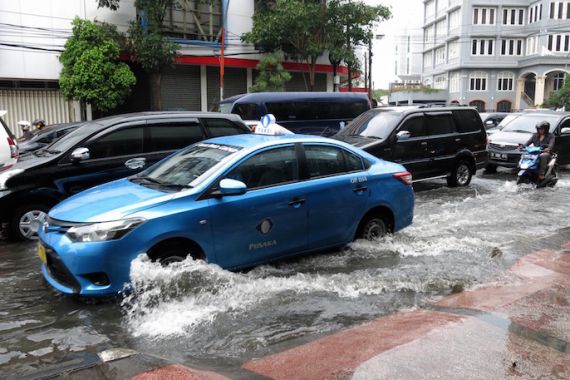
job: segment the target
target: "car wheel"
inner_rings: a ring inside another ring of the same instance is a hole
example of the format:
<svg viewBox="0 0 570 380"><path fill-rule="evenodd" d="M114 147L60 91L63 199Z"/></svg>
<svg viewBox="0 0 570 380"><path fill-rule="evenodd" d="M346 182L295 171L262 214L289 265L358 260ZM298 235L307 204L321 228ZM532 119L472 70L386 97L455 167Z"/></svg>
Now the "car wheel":
<svg viewBox="0 0 570 380"><path fill-rule="evenodd" d="M200 256L195 255L194 252L187 247L181 246L177 246L173 244L166 244L168 245L159 246L153 249L149 254L150 259L154 262L159 262L163 266L167 266L174 263L183 261L189 256L195 257L195 258Z"/></svg>
<svg viewBox="0 0 570 380"><path fill-rule="evenodd" d="M363 239L371 241L377 240L388 234L389 230L389 226L387 222L383 217L379 216L371 216L366 219L363 223L360 229L358 236L359 239Z"/></svg>
<svg viewBox="0 0 570 380"><path fill-rule="evenodd" d="M447 183L449 187L454 187L461 186L459 187L467 186L471 182L472 176L471 171L469 165L466 161L459 161L453 170L450 176L447 177Z"/></svg>
<svg viewBox="0 0 570 380"><path fill-rule="evenodd" d="M50 208L48 205L41 203L36 203L20 207L15 211L11 219L9 228L10 237L15 240L25 241L36 240L41 221L46 217Z"/></svg>

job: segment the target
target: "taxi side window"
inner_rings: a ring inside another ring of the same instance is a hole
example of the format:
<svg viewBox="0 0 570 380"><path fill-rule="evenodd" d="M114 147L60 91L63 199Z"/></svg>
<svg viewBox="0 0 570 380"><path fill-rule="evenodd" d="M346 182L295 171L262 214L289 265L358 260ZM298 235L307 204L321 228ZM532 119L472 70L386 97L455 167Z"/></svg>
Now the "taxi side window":
<svg viewBox="0 0 570 380"><path fill-rule="evenodd" d="M225 177L228 178L244 182L249 189L267 187L296 181L298 177L298 170L296 154L293 145L287 147L277 148L261 152L250 158L240 164Z"/></svg>
<svg viewBox="0 0 570 380"><path fill-rule="evenodd" d="M143 126L139 127L127 128L112 132L96 140L91 142L86 146L90 152L90 159L108 158L138 154L143 153Z"/></svg>
<svg viewBox="0 0 570 380"><path fill-rule="evenodd" d="M423 117L415 117L404 122L404 124L400 127L399 131L408 131L410 134L410 138L421 137L426 136L427 134Z"/></svg>
<svg viewBox="0 0 570 380"><path fill-rule="evenodd" d="M357 156L342 149L335 147L323 145L305 145L305 152L309 173L311 178L316 178L329 176L337 174L341 174L363 170L362 160Z"/></svg>

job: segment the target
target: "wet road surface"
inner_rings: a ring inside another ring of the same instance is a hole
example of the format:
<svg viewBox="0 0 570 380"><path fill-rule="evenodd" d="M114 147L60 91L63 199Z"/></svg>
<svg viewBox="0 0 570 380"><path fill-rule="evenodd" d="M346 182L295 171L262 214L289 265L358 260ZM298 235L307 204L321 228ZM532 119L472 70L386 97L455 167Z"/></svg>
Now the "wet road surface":
<svg viewBox="0 0 570 380"><path fill-rule="evenodd" d="M0 243L0 374L21 375L60 361L74 352L97 352L114 347L124 347L153 354L192 366L229 372L249 359L282 350L303 341L397 311L421 307L440 296L470 288L495 280L519 257L534 250L533 242L569 226L570 172L564 170L557 188L538 190L516 187L512 173L504 171L494 175L478 176L468 188L450 189L439 182L418 185L414 225L380 242L356 242L345 250L260 267L244 273L230 273L214 266L190 261L166 268L138 259L131 270L136 291L123 301L89 304L58 295L43 284L34 245Z"/></svg>

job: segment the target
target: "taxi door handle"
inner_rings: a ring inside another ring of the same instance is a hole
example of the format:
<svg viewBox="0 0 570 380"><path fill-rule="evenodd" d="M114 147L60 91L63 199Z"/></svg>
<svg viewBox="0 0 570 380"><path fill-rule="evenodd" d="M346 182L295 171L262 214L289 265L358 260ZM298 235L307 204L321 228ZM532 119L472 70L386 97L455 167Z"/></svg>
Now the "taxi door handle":
<svg viewBox="0 0 570 380"><path fill-rule="evenodd" d="M353 192L358 193L356 194L360 194L367 190L369 188L366 186L358 186L354 188L353 187Z"/></svg>
<svg viewBox="0 0 570 380"><path fill-rule="evenodd" d="M305 203L305 199L299 198L293 198L289 203L288 201L288 205L297 208L301 206L301 205Z"/></svg>

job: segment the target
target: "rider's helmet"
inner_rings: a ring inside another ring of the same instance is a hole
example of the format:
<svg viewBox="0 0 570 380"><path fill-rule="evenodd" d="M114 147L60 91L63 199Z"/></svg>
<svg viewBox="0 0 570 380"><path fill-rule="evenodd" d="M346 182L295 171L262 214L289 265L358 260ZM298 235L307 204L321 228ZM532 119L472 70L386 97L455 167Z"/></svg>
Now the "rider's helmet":
<svg viewBox="0 0 570 380"><path fill-rule="evenodd" d="M26 120L22 120L17 123L18 125L24 132L29 130L31 126L30 122Z"/></svg>
<svg viewBox="0 0 570 380"><path fill-rule="evenodd" d="M32 123L32 124L35 128L40 130L44 128L45 126L45 121L42 119L35 119Z"/></svg>
<svg viewBox="0 0 570 380"><path fill-rule="evenodd" d="M540 129L544 129L546 134L547 133L548 133L550 129L550 123L547 121L542 121L538 123L537 124L536 126L537 134Z"/></svg>

